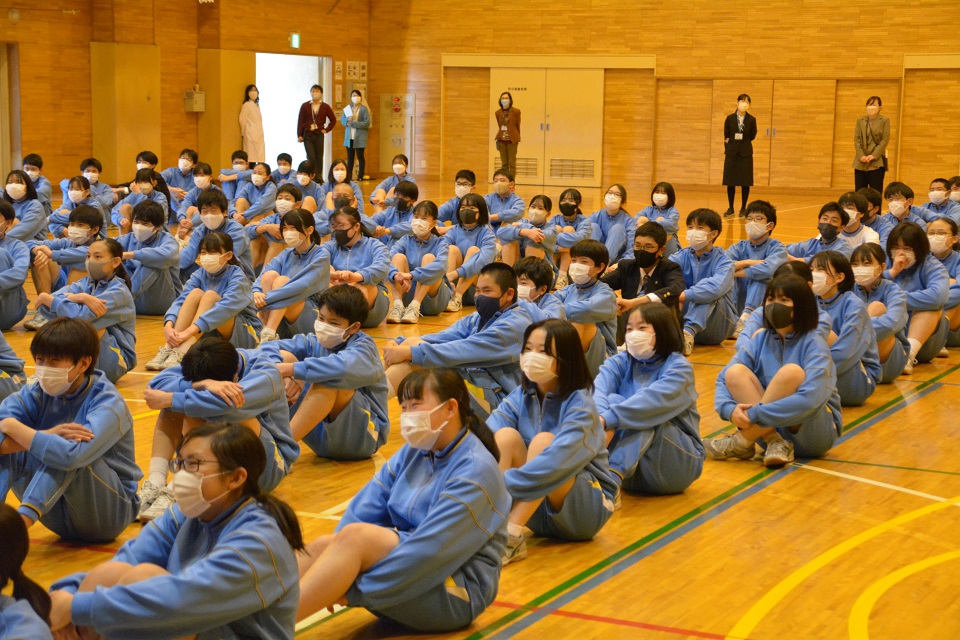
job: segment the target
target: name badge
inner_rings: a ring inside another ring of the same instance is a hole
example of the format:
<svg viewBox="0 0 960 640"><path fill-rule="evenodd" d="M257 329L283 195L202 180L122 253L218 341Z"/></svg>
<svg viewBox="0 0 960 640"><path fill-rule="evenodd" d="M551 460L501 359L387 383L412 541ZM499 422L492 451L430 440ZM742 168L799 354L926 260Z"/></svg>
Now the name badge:
<svg viewBox="0 0 960 640"><path fill-rule="evenodd" d="M735 133L734 139L737 140L742 140L743 138L743 134L741 133Z"/></svg>
<svg viewBox="0 0 960 640"><path fill-rule="evenodd" d="M318 126L315 124L311 124L310 126L310 130L312 131L317 130Z"/></svg>
<svg viewBox="0 0 960 640"><path fill-rule="evenodd" d="M507 131L508 129L509 128L505 125L501 126L501 128L502 131Z"/></svg>

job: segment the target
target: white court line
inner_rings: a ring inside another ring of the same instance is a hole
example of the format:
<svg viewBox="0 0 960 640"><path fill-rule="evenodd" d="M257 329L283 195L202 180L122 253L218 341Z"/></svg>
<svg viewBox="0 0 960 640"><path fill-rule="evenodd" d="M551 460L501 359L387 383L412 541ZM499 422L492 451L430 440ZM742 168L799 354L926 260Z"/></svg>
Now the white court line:
<svg viewBox="0 0 960 640"><path fill-rule="evenodd" d="M309 627L321 620L332 615L327 609L323 609L296 624L295 631L300 631ZM334 612L338 612L346 607L339 605L334 605Z"/></svg>
<svg viewBox="0 0 960 640"><path fill-rule="evenodd" d="M296 515L299 517L304 517L316 519L325 519L337 521L341 520L341 516L329 515L325 515L321 513L314 513L310 512L296 511Z"/></svg>
<svg viewBox="0 0 960 640"><path fill-rule="evenodd" d="M951 502L955 506L960 507L960 503L955 502L951 499L922 492L891 484L872 480L857 476L800 463L795 462L791 465L805 469L856 481L862 483L889 489L911 495L928 499L937 502Z"/></svg>

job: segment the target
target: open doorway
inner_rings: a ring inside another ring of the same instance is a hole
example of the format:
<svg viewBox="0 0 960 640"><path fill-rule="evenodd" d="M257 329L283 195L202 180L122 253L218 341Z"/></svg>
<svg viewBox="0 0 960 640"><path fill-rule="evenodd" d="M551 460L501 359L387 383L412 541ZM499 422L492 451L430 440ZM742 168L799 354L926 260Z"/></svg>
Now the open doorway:
<svg viewBox="0 0 960 640"><path fill-rule="evenodd" d="M14 43L0 43L0 175L7 175L12 169L20 167L19 163L22 155L21 144L18 45Z"/></svg>
<svg viewBox="0 0 960 640"><path fill-rule="evenodd" d="M324 87L324 102L331 104L333 100L332 73L332 58L284 54L256 53L256 84L260 92L260 105L264 129L266 160L275 168L277 154L285 152L292 156L294 170L306 157L304 146L297 139L297 121L301 104L310 99L310 87L316 83ZM318 170L316 180L323 183L332 157L333 139L336 135L336 130L324 136L324 166Z"/></svg>

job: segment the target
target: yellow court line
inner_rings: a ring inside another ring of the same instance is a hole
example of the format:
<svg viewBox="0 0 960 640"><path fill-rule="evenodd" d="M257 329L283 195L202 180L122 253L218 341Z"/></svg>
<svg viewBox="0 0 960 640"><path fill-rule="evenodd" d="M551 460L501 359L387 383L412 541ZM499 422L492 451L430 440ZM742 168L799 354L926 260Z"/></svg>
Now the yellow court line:
<svg viewBox="0 0 960 640"><path fill-rule="evenodd" d="M849 619L848 628L850 640L867 640L869 636L868 628L870 615L878 599L892 587L906 578L930 567L952 560L960 558L960 550L942 554L902 567L870 585L861 595L854 604Z"/></svg>
<svg viewBox="0 0 960 640"><path fill-rule="evenodd" d="M858 546L899 526L949 507L960 503L960 496L941 502L935 503L901 515L866 530L833 547L797 569L786 578L765 593L735 625L727 634L727 638L744 638L749 637L762 620L788 595L813 574Z"/></svg>
<svg viewBox="0 0 960 640"><path fill-rule="evenodd" d="M160 411L158 410L151 411L135 414L132 417L134 421L139 419L146 418L154 416L159 415Z"/></svg>

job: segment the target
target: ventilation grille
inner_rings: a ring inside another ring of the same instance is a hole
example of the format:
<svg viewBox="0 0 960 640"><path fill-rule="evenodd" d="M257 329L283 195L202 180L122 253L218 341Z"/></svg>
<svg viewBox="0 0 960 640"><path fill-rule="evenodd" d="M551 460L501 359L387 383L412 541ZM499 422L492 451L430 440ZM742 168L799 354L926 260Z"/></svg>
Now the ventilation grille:
<svg viewBox="0 0 960 640"><path fill-rule="evenodd" d="M595 177L595 160L581 160L557 158L550 159L550 169L549 178L554 179L567 179L590 180Z"/></svg>
<svg viewBox="0 0 960 640"><path fill-rule="evenodd" d="M518 157L516 160L516 178L535 178L538 174L538 158L524 158ZM493 164L493 169L491 174L501 168L501 164L499 158L495 158Z"/></svg>

